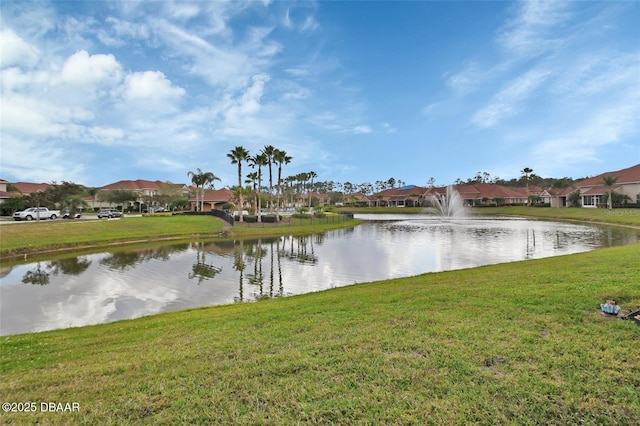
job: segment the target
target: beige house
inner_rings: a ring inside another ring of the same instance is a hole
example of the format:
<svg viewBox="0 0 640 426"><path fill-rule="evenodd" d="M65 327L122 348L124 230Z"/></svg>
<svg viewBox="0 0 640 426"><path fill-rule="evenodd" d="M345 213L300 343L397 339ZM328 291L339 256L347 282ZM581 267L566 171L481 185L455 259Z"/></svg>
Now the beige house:
<svg viewBox="0 0 640 426"><path fill-rule="evenodd" d="M603 196L610 191L629 197L629 203L640 204L640 164L625 169L603 173L598 175L575 183L574 186L580 191L582 207L589 208L595 208L604 204ZM604 186L603 178L609 176L617 178L616 183L611 187Z"/></svg>
<svg viewBox="0 0 640 426"><path fill-rule="evenodd" d="M51 187L51 184L43 183L29 183L23 182L11 183L3 179L0 179L0 204L13 197L20 196L28 196L35 193L42 192ZM18 191L7 191L9 184Z"/></svg>
<svg viewBox="0 0 640 426"><path fill-rule="evenodd" d="M202 198L196 199L195 196L190 198L191 210L194 211L200 208L199 206L200 202L203 202L203 212L211 212L213 209L222 210L224 205L231 202L233 195L232 191L226 188L222 189L214 190L205 190Z"/></svg>
<svg viewBox="0 0 640 426"><path fill-rule="evenodd" d="M177 192L186 195L190 193L191 188L185 184L174 184L169 182L153 181L139 179L137 180L123 180L100 187L99 191L120 190L132 191L138 193L138 199L134 202L129 202L128 205L123 206L123 210L142 211L142 205L158 207L169 207L164 205L157 205L157 202L153 201L154 197L165 192ZM95 197L91 197L86 200L91 208L105 208L112 207L112 204L99 200L98 193Z"/></svg>

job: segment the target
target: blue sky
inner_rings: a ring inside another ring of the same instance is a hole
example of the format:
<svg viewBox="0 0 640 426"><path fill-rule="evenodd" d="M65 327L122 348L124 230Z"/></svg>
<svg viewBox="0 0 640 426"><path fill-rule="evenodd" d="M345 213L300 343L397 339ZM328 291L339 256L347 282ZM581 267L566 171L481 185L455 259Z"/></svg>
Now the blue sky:
<svg viewBox="0 0 640 426"><path fill-rule="evenodd" d="M441 186L485 171L505 179L519 177L526 166L542 177L581 177L640 164L640 1L409 2L329 1L314 2L252 1L1 2L0 6L1 138L0 177L9 181L52 182L69 181L98 187L123 179L145 179L189 183L187 172L199 168L221 177L218 187L237 184L237 169L225 155L238 144L254 154L270 144L294 157L282 174L316 171L318 180L359 183L395 178L408 184L425 185L431 176Z"/></svg>

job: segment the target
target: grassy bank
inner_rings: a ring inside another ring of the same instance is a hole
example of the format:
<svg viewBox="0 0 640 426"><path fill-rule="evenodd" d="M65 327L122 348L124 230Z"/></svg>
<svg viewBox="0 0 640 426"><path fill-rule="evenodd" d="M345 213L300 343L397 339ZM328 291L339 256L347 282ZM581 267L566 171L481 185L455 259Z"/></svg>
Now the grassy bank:
<svg viewBox="0 0 640 426"><path fill-rule="evenodd" d="M597 209L575 208L547 208L525 207L519 207L479 208L473 209L474 214L491 215L511 215L527 217L535 217L549 219L570 220L584 222L605 223L619 225L625 225L640 226L640 209Z"/></svg>
<svg viewBox="0 0 640 426"><path fill-rule="evenodd" d="M604 223L616 225L628 225L640 227L640 209L615 209L611 210L605 209L567 208L545 208L518 206L513 207L497 207L475 208L467 208L467 213L471 215L505 215L542 218L546 219L580 221L581 222ZM346 212L359 213L382 214L414 214L427 213L433 210L415 207L360 207L352 208L343 207L336 210Z"/></svg>
<svg viewBox="0 0 640 426"><path fill-rule="evenodd" d="M0 338L0 400L11 402L37 401L38 413L1 413L3 424L292 424L298 423L373 424L635 424L640 416L640 328L629 321L605 317L599 311L599 302L614 297L626 308L640 306L639 245L635 245L566 256L433 274L346 287L318 293L252 303L192 310L96 326ZM80 412L63 413L38 412L41 402L79 403Z"/></svg>
<svg viewBox="0 0 640 426"><path fill-rule="evenodd" d="M65 248L84 248L116 243L148 241L167 239L209 238L218 237L225 227L225 222L210 216L170 216L168 217L130 217L112 220L44 221L36 223L13 223L0 226L0 257L5 258L25 254L29 254ZM227 230L228 237L242 236L246 237L267 235L313 233L335 228L353 226L360 222L354 220L324 221L300 219L287 222L285 227L266 227L254 226L245 228L241 226Z"/></svg>

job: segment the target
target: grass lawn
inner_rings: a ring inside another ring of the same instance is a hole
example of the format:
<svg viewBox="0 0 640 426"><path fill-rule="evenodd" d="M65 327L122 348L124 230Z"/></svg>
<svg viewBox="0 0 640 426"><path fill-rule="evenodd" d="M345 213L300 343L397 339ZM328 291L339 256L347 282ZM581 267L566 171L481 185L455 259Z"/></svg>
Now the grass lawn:
<svg viewBox="0 0 640 426"><path fill-rule="evenodd" d="M472 210L475 214L490 215L512 215L530 217L535 217L549 219L571 220L585 222L593 222L606 223L620 225L631 225L640 226L640 209L598 209L576 208L546 208L524 207L490 207L488 208L477 208Z"/></svg>
<svg viewBox="0 0 640 426"><path fill-rule="evenodd" d="M102 325L0 338L0 397L1 401L79 403L79 413L2 413L2 424L265 424L274 425L303 423L338 424L604 424L633 425L640 416L640 328L631 322L602 316L598 303L614 297L626 308L640 306L639 245L635 245L566 256L482 267L351 286L317 293L258 302L191 310Z"/></svg>

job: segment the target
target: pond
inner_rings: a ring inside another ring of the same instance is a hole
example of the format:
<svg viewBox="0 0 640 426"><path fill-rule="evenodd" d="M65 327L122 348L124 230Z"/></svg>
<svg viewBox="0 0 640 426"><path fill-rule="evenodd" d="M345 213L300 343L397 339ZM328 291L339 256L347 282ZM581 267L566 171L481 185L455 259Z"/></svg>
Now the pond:
<svg viewBox="0 0 640 426"><path fill-rule="evenodd" d="M0 268L0 335L5 335L103 323L189 308L258 300L264 298L306 293L352 284L476 266L575 253L603 247L631 244L640 242L640 234L637 230L511 218L440 219L433 216L399 215L356 215L367 222L355 228L336 230L313 236L269 238L247 241L199 242L157 245L66 257Z"/></svg>

